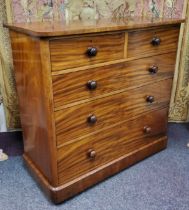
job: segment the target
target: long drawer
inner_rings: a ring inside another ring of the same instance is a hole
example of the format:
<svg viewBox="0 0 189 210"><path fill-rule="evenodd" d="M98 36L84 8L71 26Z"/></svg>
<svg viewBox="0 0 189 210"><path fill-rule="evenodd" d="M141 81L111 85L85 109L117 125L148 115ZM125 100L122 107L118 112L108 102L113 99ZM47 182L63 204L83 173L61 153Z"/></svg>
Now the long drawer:
<svg viewBox="0 0 189 210"><path fill-rule="evenodd" d="M131 152L135 151L143 146L148 144L157 139L161 136L165 135L167 124L167 109L163 109L158 111L147 114L135 120L132 120L127 123L123 123L120 125L116 126L101 133L96 134L75 143L67 145L63 147L58 150L58 165L59 183L62 184L72 180L95 169L100 166L118 158Z"/></svg>
<svg viewBox="0 0 189 210"><path fill-rule="evenodd" d="M99 63L121 59L124 57L125 32L121 33L117 33L102 35L97 35L85 36L66 38L54 39L50 41L50 50L52 66L52 71L56 71L77 67Z"/></svg>
<svg viewBox="0 0 189 210"><path fill-rule="evenodd" d="M129 120L134 116L140 115L146 112L146 113L154 109L159 109L157 108L168 106L169 103L172 84L172 79L168 79L149 85L144 86L140 88L135 89L131 91L128 91L108 97L71 107L55 112L55 120L57 140L57 146L61 145L69 141L80 138L86 135L88 135L94 132L99 132L100 130L113 125L122 121Z"/></svg>
<svg viewBox="0 0 189 210"><path fill-rule="evenodd" d="M171 27L161 28L159 29L155 28L142 31L138 31L130 32L128 38L128 57L141 57L145 55L146 54L148 55L165 53L166 52L176 51L178 46L178 40L179 36L180 28L179 26L173 26Z"/></svg>
<svg viewBox="0 0 189 210"><path fill-rule="evenodd" d="M169 54L151 57L128 62L125 62L108 66L81 71L69 73L57 76L53 76L53 90L55 107L58 107L81 100L86 99L91 99L106 94L123 89L127 88L131 88L135 86L139 86L144 85L151 82L153 83L159 80L169 78L173 76L174 71L176 54L174 53L169 53Z"/></svg>

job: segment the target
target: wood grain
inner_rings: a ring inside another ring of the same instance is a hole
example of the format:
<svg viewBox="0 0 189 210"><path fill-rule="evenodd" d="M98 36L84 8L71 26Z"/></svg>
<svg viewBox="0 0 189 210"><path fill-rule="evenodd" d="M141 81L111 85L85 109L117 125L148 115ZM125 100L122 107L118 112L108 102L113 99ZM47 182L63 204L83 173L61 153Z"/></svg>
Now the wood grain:
<svg viewBox="0 0 189 210"><path fill-rule="evenodd" d="M72 181L57 187L52 186L41 173L27 156L24 155L24 159L27 166L29 170L33 176L40 185L43 190L46 194L53 202L57 204L62 202L72 197L103 180L138 162L149 156L162 150L166 148L167 144L167 136L163 136L163 137L150 140L152 142L148 144L123 156L97 168L96 169L77 178Z"/></svg>
<svg viewBox="0 0 189 210"><path fill-rule="evenodd" d="M169 54L151 57L146 58L107 66L87 70L64 74L57 76L52 76L53 84L53 90L55 107L59 107L71 103L86 99L93 99L99 96L119 90L145 85L149 83L153 83L163 79L172 78L174 73L176 53L169 53ZM93 80L97 82L97 88L94 90L89 90L86 85L89 80ZM149 74L149 68L154 65L159 67L158 74ZM163 59L166 55L166 60Z"/></svg>
<svg viewBox="0 0 189 210"><path fill-rule="evenodd" d="M96 63L100 63L109 61L124 58L124 44L125 40L124 33L113 33L115 34L100 35L86 36L82 36L74 38L69 38L55 39L50 41L51 60L52 64L52 71L56 71L65 69L70 68L88 65L92 65ZM90 57L86 54L88 47L93 47L97 48L98 52L95 57Z"/></svg>
<svg viewBox="0 0 189 210"><path fill-rule="evenodd" d="M92 135L93 132L100 132L102 129L120 122L128 120L132 117L146 113L152 110L167 106L169 105L170 95L171 93L172 79L161 81L160 82L145 86L127 92L127 91L120 94L115 94L114 96L108 97L75 106L68 108L55 112L55 119L57 139L57 145L61 145L67 143L65 142L76 140L86 135ZM96 124L91 125L87 122L87 118L92 114L96 116L97 120ZM146 102L146 97L151 95L155 97L155 102L151 104Z"/></svg>
<svg viewBox="0 0 189 210"><path fill-rule="evenodd" d="M58 165L59 183L63 184L76 178L90 171L124 155L138 149L143 146L148 144L154 140L154 136L166 134L168 108L162 110L147 114L133 121L127 122L129 123L124 123L111 129L105 131L84 139L75 143L65 146L58 150ZM97 153L95 159L90 159L88 156L88 152L91 148L93 150ZM145 126L151 127L151 134L145 134L143 130Z"/></svg>
<svg viewBox="0 0 189 210"><path fill-rule="evenodd" d="M96 20L88 20L84 21L80 20L76 20L67 22L67 21L54 22L48 21L50 22L42 22L24 23L4 24L4 26L16 31L22 32L32 36L43 37L51 37L60 36L84 34L92 33L105 32L119 31L139 29L159 26L164 27L171 25L179 24L185 21L185 19L167 18L161 18L141 17L125 17L121 18L103 18Z"/></svg>
<svg viewBox="0 0 189 210"><path fill-rule="evenodd" d="M129 33L128 42L128 57L134 57L138 55L151 54L162 52L167 52L176 51L178 46L178 41L180 29L180 25L176 25L178 26L164 28L162 29L152 29L144 31L137 31L131 32ZM151 43L153 37L159 37L162 43L158 46L153 46Z"/></svg>
<svg viewBox="0 0 189 210"><path fill-rule="evenodd" d="M28 36L14 32L10 32L12 46L14 67L19 101L20 113L21 120L24 140L24 152L27 156L31 158L33 162L36 166L41 172L47 178L49 182L55 185L57 184L57 170L55 162L56 161L55 152L56 141L55 136L53 112L52 85L52 80L50 83L50 68L48 68L48 50L46 53L45 51L48 47L48 42L40 42L40 40L36 38L32 38ZM43 60L43 56L45 56L45 60Z"/></svg>

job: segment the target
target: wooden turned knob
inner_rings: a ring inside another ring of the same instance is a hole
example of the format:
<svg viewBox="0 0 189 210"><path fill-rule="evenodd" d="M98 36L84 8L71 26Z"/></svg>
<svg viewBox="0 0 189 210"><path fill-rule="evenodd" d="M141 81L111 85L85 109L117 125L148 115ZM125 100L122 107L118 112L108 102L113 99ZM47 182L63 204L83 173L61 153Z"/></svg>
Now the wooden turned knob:
<svg viewBox="0 0 189 210"><path fill-rule="evenodd" d="M160 38L156 37L154 37L151 42L152 45L155 46L159 46L161 42Z"/></svg>
<svg viewBox="0 0 189 210"><path fill-rule="evenodd" d="M95 57L96 56L98 52L97 48L93 47L89 47L87 50L87 52L86 52L89 57Z"/></svg>
<svg viewBox="0 0 189 210"><path fill-rule="evenodd" d="M91 159L95 159L96 155L96 151L92 149L91 148L88 152L88 157Z"/></svg>
<svg viewBox="0 0 189 210"><path fill-rule="evenodd" d="M149 70L150 73L155 74L157 73L159 69L158 66L153 65L153 66L150 67Z"/></svg>
<svg viewBox="0 0 189 210"><path fill-rule="evenodd" d="M87 120L89 124L95 124L97 121L97 117L94 115L90 115Z"/></svg>
<svg viewBox="0 0 189 210"><path fill-rule="evenodd" d="M145 126L144 129L144 133L148 134L151 133L152 130L151 127Z"/></svg>
<svg viewBox="0 0 189 210"><path fill-rule="evenodd" d="M147 102L152 103L155 101L155 100L154 96L147 96L146 99Z"/></svg>
<svg viewBox="0 0 189 210"><path fill-rule="evenodd" d="M97 82L93 80L91 80L87 82L87 86L89 90L95 90L97 87Z"/></svg>

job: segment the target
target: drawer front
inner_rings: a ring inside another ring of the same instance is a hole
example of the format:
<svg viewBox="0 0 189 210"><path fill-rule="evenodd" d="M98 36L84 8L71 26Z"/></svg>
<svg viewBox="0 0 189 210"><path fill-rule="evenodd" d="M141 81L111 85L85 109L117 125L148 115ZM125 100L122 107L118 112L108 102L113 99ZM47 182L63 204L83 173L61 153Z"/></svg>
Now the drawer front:
<svg viewBox="0 0 189 210"><path fill-rule="evenodd" d="M69 38L55 39L50 41L50 50L52 66L52 71L57 71L77 67L110 61L123 58L124 54L125 33L114 33L116 34L89 36L83 36L75 38Z"/></svg>
<svg viewBox="0 0 189 210"><path fill-rule="evenodd" d="M159 137L165 135L166 131L167 123L167 109L162 109L162 110L150 113L146 115L135 120L124 123L111 129L109 129L101 133L96 134L75 143L66 145L58 150L58 165L59 183L63 184L89 172L97 168L98 167L129 153L135 151L157 139Z"/></svg>
<svg viewBox="0 0 189 210"><path fill-rule="evenodd" d="M99 131L122 121L129 120L131 117L143 114L144 112L148 112L153 109L168 106L170 98L171 89L172 83L172 79L168 79L157 83L145 86L118 94L108 97L71 107L55 112L55 119L57 139L57 145L63 144L71 140L75 140L90 134L94 132L99 132ZM154 103L147 102L147 96L150 100L150 96L154 97Z"/></svg>
<svg viewBox="0 0 189 210"><path fill-rule="evenodd" d="M108 66L81 71L69 73L57 76L53 76L53 85L54 99L55 107L58 107L81 100L86 99L91 99L98 96L122 89L139 86L142 84L157 82L159 80L168 78L173 77L173 72L174 72L176 53L169 53L169 54L152 57L129 62L125 62ZM154 69L154 67L158 67L158 69ZM159 71L154 74L157 70Z"/></svg>
<svg viewBox="0 0 189 210"><path fill-rule="evenodd" d="M180 29L180 27L176 26L175 27L160 29L153 29L144 31L140 31L130 32L128 38L128 57L136 57L140 56L141 57L145 55L146 54L158 54L168 52L176 51L178 46L178 41ZM160 43L158 45L158 39L160 39ZM153 43L152 45L152 41L153 39Z"/></svg>

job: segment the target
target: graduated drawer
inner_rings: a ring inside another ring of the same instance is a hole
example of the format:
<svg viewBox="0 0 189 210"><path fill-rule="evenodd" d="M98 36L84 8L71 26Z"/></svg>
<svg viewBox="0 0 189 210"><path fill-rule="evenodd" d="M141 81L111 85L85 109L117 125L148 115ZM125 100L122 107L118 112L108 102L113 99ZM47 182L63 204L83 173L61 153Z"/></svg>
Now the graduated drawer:
<svg viewBox="0 0 189 210"><path fill-rule="evenodd" d="M159 80L168 78L173 77L173 72L174 72L176 53L169 53L169 54L157 56L126 62L87 70L68 73L57 76L53 76L53 87L54 101L55 107L58 107L81 100L86 99L91 99L98 96L116 91L130 87L134 87L151 82L155 82ZM158 67L158 73L153 73L149 71L152 71L151 67ZM90 86L93 84L94 86Z"/></svg>
<svg viewBox="0 0 189 210"><path fill-rule="evenodd" d="M166 27L158 29L159 28L154 28L147 30L142 31L138 30L138 31L129 32L128 39L128 57L140 57L145 55L146 54L150 54L148 55L154 54L158 54L167 52L176 51L178 46L178 40L179 36L180 26L173 26L171 27ZM160 40L160 44L159 42L158 40Z"/></svg>
<svg viewBox="0 0 189 210"><path fill-rule="evenodd" d="M78 141L58 149L58 164L59 184L63 184L89 172L107 163L131 152L133 152L150 143L158 139L158 137L165 135L166 131L167 123L167 109L163 109L145 115L135 120L120 124L112 128L86 138L81 141Z"/></svg>
<svg viewBox="0 0 189 210"><path fill-rule="evenodd" d="M126 91L122 93L118 94L81 104L58 111L55 112L55 118L57 141L58 146L72 140L82 138L86 135L90 135L94 132L98 132L103 129L125 120L128 120L134 116L140 115L153 109L159 109L157 108L168 106L170 98L171 89L172 83L172 79L168 79L160 82L149 85L144 86L133 90ZM153 103L147 102L149 98L154 99Z"/></svg>
<svg viewBox="0 0 189 210"><path fill-rule="evenodd" d="M123 58L124 54L125 33L112 33L114 34L98 35L84 36L68 38L54 39L50 41L50 52L52 67L52 71L56 71L63 70L69 68L79 67L99 63L116 60Z"/></svg>

